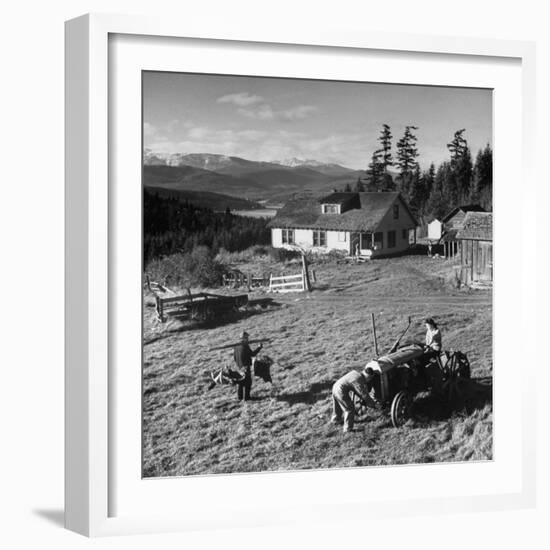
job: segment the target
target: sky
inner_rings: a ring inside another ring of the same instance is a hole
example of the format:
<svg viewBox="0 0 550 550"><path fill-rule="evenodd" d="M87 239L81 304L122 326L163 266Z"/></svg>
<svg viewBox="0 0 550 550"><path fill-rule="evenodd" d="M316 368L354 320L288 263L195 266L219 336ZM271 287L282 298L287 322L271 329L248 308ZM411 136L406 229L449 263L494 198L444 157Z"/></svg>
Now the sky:
<svg viewBox="0 0 550 550"><path fill-rule="evenodd" d="M390 125L393 136L393 154L406 125L417 126L419 161L423 168L449 159L448 144L456 131L463 128L474 157L479 149L492 142L492 91L487 89L461 88L254 77L174 73L144 72L143 77L143 131L144 147L163 153L214 153L261 161L282 160L295 157L339 164L354 169L365 169L374 150L379 147L378 139L383 122Z"/></svg>

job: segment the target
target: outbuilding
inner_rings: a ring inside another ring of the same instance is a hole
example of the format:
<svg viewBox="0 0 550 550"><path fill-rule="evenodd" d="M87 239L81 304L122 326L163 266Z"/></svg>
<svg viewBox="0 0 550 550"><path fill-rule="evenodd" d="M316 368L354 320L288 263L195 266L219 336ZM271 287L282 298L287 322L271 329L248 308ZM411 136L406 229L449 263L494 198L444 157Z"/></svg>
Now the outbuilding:
<svg viewBox="0 0 550 550"><path fill-rule="evenodd" d="M463 226L466 215L469 212L486 212L480 205L471 204L469 205L462 205L455 208L442 219L442 232L443 230L441 241L443 244L445 257L449 259L458 257L459 253L459 242L457 238L457 233Z"/></svg>
<svg viewBox="0 0 550 550"><path fill-rule="evenodd" d="M462 283L471 286L483 286L492 284L493 276L493 246L492 223L492 212L467 212L465 216L462 228L457 233L457 239L460 244L460 253L461 261L460 276Z"/></svg>

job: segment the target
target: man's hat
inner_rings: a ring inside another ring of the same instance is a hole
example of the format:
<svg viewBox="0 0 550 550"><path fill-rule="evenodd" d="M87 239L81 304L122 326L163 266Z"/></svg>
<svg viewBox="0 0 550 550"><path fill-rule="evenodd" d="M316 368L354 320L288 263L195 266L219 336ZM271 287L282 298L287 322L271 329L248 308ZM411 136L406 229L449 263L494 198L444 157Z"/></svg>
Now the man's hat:
<svg viewBox="0 0 550 550"><path fill-rule="evenodd" d="M244 330L241 334L241 340L245 339L249 337L249 334L245 331Z"/></svg>

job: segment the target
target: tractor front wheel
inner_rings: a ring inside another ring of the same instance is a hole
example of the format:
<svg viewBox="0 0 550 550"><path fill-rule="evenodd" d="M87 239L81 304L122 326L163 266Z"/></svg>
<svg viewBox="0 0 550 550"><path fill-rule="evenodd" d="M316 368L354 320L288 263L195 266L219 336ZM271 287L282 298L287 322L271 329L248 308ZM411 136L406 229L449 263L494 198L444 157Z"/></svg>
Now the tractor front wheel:
<svg viewBox="0 0 550 550"><path fill-rule="evenodd" d="M412 401L410 394L407 391L403 390L396 394L392 402L390 414L392 423L394 427L398 428L407 422L411 415Z"/></svg>

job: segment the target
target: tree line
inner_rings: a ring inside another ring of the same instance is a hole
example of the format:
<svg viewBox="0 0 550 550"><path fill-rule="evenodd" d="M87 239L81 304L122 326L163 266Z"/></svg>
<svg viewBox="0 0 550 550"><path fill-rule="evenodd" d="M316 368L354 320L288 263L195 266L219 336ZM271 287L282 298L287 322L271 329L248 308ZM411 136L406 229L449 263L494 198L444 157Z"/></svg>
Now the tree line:
<svg viewBox="0 0 550 550"><path fill-rule="evenodd" d="M396 142L396 159L392 151L392 135L390 125L383 124L380 135L377 139L381 146L372 153L364 177L359 177L355 185L347 184L344 190L361 192L392 191L400 191L418 220L426 221L435 217L440 218L457 206L465 204L479 204L488 211L492 211L492 150L489 144L478 152L474 161L465 136L466 129L458 129L447 146L450 158L436 167L433 162L427 170L421 170L418 161L418 138L416 134L418 127L411 125L406 126L403 136Z"/></svg>
<svg viewBox="0 0 550 550"><path fill-rule="evenodd" d="M177 198L164 197L144 189L143 206L144 217L143 221L144 233L143 246L145 266L152 259L176 253L190 253L199 246L206 246L213 255L222 248L230 252L245 249L252 244L270 244L270 232L264 219L232 215L228 208L225 213L215 212L211 209L195 206L187 200L183 201Z"/></svg>

